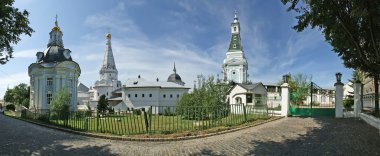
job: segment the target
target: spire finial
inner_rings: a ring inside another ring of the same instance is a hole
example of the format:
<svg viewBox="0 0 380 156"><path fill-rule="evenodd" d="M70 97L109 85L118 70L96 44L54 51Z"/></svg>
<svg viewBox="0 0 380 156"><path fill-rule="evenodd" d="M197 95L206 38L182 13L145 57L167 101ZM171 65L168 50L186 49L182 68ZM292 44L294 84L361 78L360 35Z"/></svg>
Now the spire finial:
<svg viewBox="0 0 380 156"><path fill-rule="evenodd" d="M238 22L238 14L237 16L238 12L235 8L234 15L234 23Z"/></svg>
<svg viewBox="0 0 380 156"><path fill-rule="evenodd" d="M174 64L173 72L176 73L175 61Z"/></svg>
<svg viewBox="0 0 380 156"><path fill-rule="evenodd" d="M57 18L58 20L58 15L56 13L55 20L55 26L59 27L58 26L58 23Z"/></svg>

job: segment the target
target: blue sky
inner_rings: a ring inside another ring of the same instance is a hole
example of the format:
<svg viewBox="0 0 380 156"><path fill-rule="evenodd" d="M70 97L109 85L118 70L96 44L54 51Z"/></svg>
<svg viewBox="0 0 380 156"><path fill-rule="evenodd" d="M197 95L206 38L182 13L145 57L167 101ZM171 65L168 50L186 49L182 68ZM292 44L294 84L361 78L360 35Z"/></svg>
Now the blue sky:
<svg viewBox="0 0 380 156"><path fill-rule="evenodd" d="M333 53L329 45L318 30L309 30L299 33L290 28L296 24L295 15L286 11L286 7L278 0L209 0L184 0L180 1L168 0L152 1L138 0L119 1L99 0L17 0L14 6L29 11L31 26L35 31L31 36L22 36L22 40L15 47L14 59L0 67L0 98L4 95L7 86L12 87L22 82L29 84L29 78L27 72L28 66L36 60L36 52L45 50L49 37L49 33L54 24L56 14L58 14L58 22L64 35L63 39L65 47L72 51L73 60L79 63L82 73L78 80L88 86L93 86L94 82L99 78L98 74L104 53L106 40L105 35L109 30L112 35L112 45L120 80L124 82L129 78L133 78L140 74L144 78L152 81L156 79L165 80L172 72L173 62L176 62L177 72L182 78L188 87L192 87L197 74L214 75L221 74L221 65L225 56L230 38L230 25L233 20L233 12L237 8L241 29L242 42L249 65L249 79L255 82L274 83L278 82L283 74L300 72L312 76L312 80L320 86L332 88L335 81L335 72L343 72L343 80L350 79L352 70L345 68L337 54Z"/></svg>

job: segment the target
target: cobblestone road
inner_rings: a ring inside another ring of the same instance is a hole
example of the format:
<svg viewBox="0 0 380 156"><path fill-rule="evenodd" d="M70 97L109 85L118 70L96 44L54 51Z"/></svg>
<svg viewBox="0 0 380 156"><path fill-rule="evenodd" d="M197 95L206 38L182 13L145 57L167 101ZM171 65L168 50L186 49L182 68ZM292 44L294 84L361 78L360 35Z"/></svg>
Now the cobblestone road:
<svg viewBox="0 0 380 156"><path fill-rule="evenodd" d="M226 134L204 138L183 141L165 142L141 142L117 141L87 137L50 129L42 127L0 115L0 155L90 155L166 155L229 155L338 155L380 155L380 134L378 130L359 120L351 119L337 119L324 117L318 118L286 118L254 127Z"/></svg>

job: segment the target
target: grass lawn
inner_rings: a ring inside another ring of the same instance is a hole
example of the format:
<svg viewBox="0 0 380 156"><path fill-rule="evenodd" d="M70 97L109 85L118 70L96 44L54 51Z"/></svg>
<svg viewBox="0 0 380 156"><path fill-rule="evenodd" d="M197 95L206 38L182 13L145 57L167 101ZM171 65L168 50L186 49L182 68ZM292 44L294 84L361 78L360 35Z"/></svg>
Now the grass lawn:
<svg viewBox="0 0 380 156"><path fill-rule="evenodd" d="M147 133L147 128L145 122L144 115L139 115L128 114L124 115L115 115L97 118L93 117L74 116L68 120L66 125L63 120L50 120L50 123L53 124L66 127L65 125L71 129L84 131L106 133L120 135L143 134ZM265 115L252 114L248 114L245 116L242 114L231 114L226 117L216 120L186 120L180 115L172 116L156 115L152 115L151 120L148 116L148 130L150 133L163 134L169 134L181 132L191 132L213 128L218 127L229 127L244 124L246 118L248 122L260 119L265 119L269 118Z"/></svg>

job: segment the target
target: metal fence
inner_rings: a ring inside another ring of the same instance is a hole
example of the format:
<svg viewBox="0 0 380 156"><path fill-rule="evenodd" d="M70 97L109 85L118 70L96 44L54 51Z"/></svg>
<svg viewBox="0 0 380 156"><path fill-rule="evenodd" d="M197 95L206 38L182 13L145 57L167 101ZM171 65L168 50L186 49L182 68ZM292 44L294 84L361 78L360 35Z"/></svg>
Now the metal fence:
<svg viewBox="0 0 380 156"><path fill-rule="evenodd" d="M147 108L135 109L128 109L128 111L103 114L100 114L92 112L79 112L81 111L59 113L48 110L37 110L32 112L27 110L23 111L21 117L27 119L39 121L76 130L103 133L108 133L122 135L154 133L167 134L178 132L195 131L203 130L223 126L230 126L239 125L251 121L259 119L264 119L268 118L268 109L267 105L255 105L235 104L216 107L187 107L165 106L151 106Z"/></svg>
<svg viewBox="0 0 380 156"><path fill-rule="evenodd" d="M362 110L365 111L374 112L375 108L375 94L373 93L369 94L362 95ZM380 99L379 100L380 102Z"/></svg>

